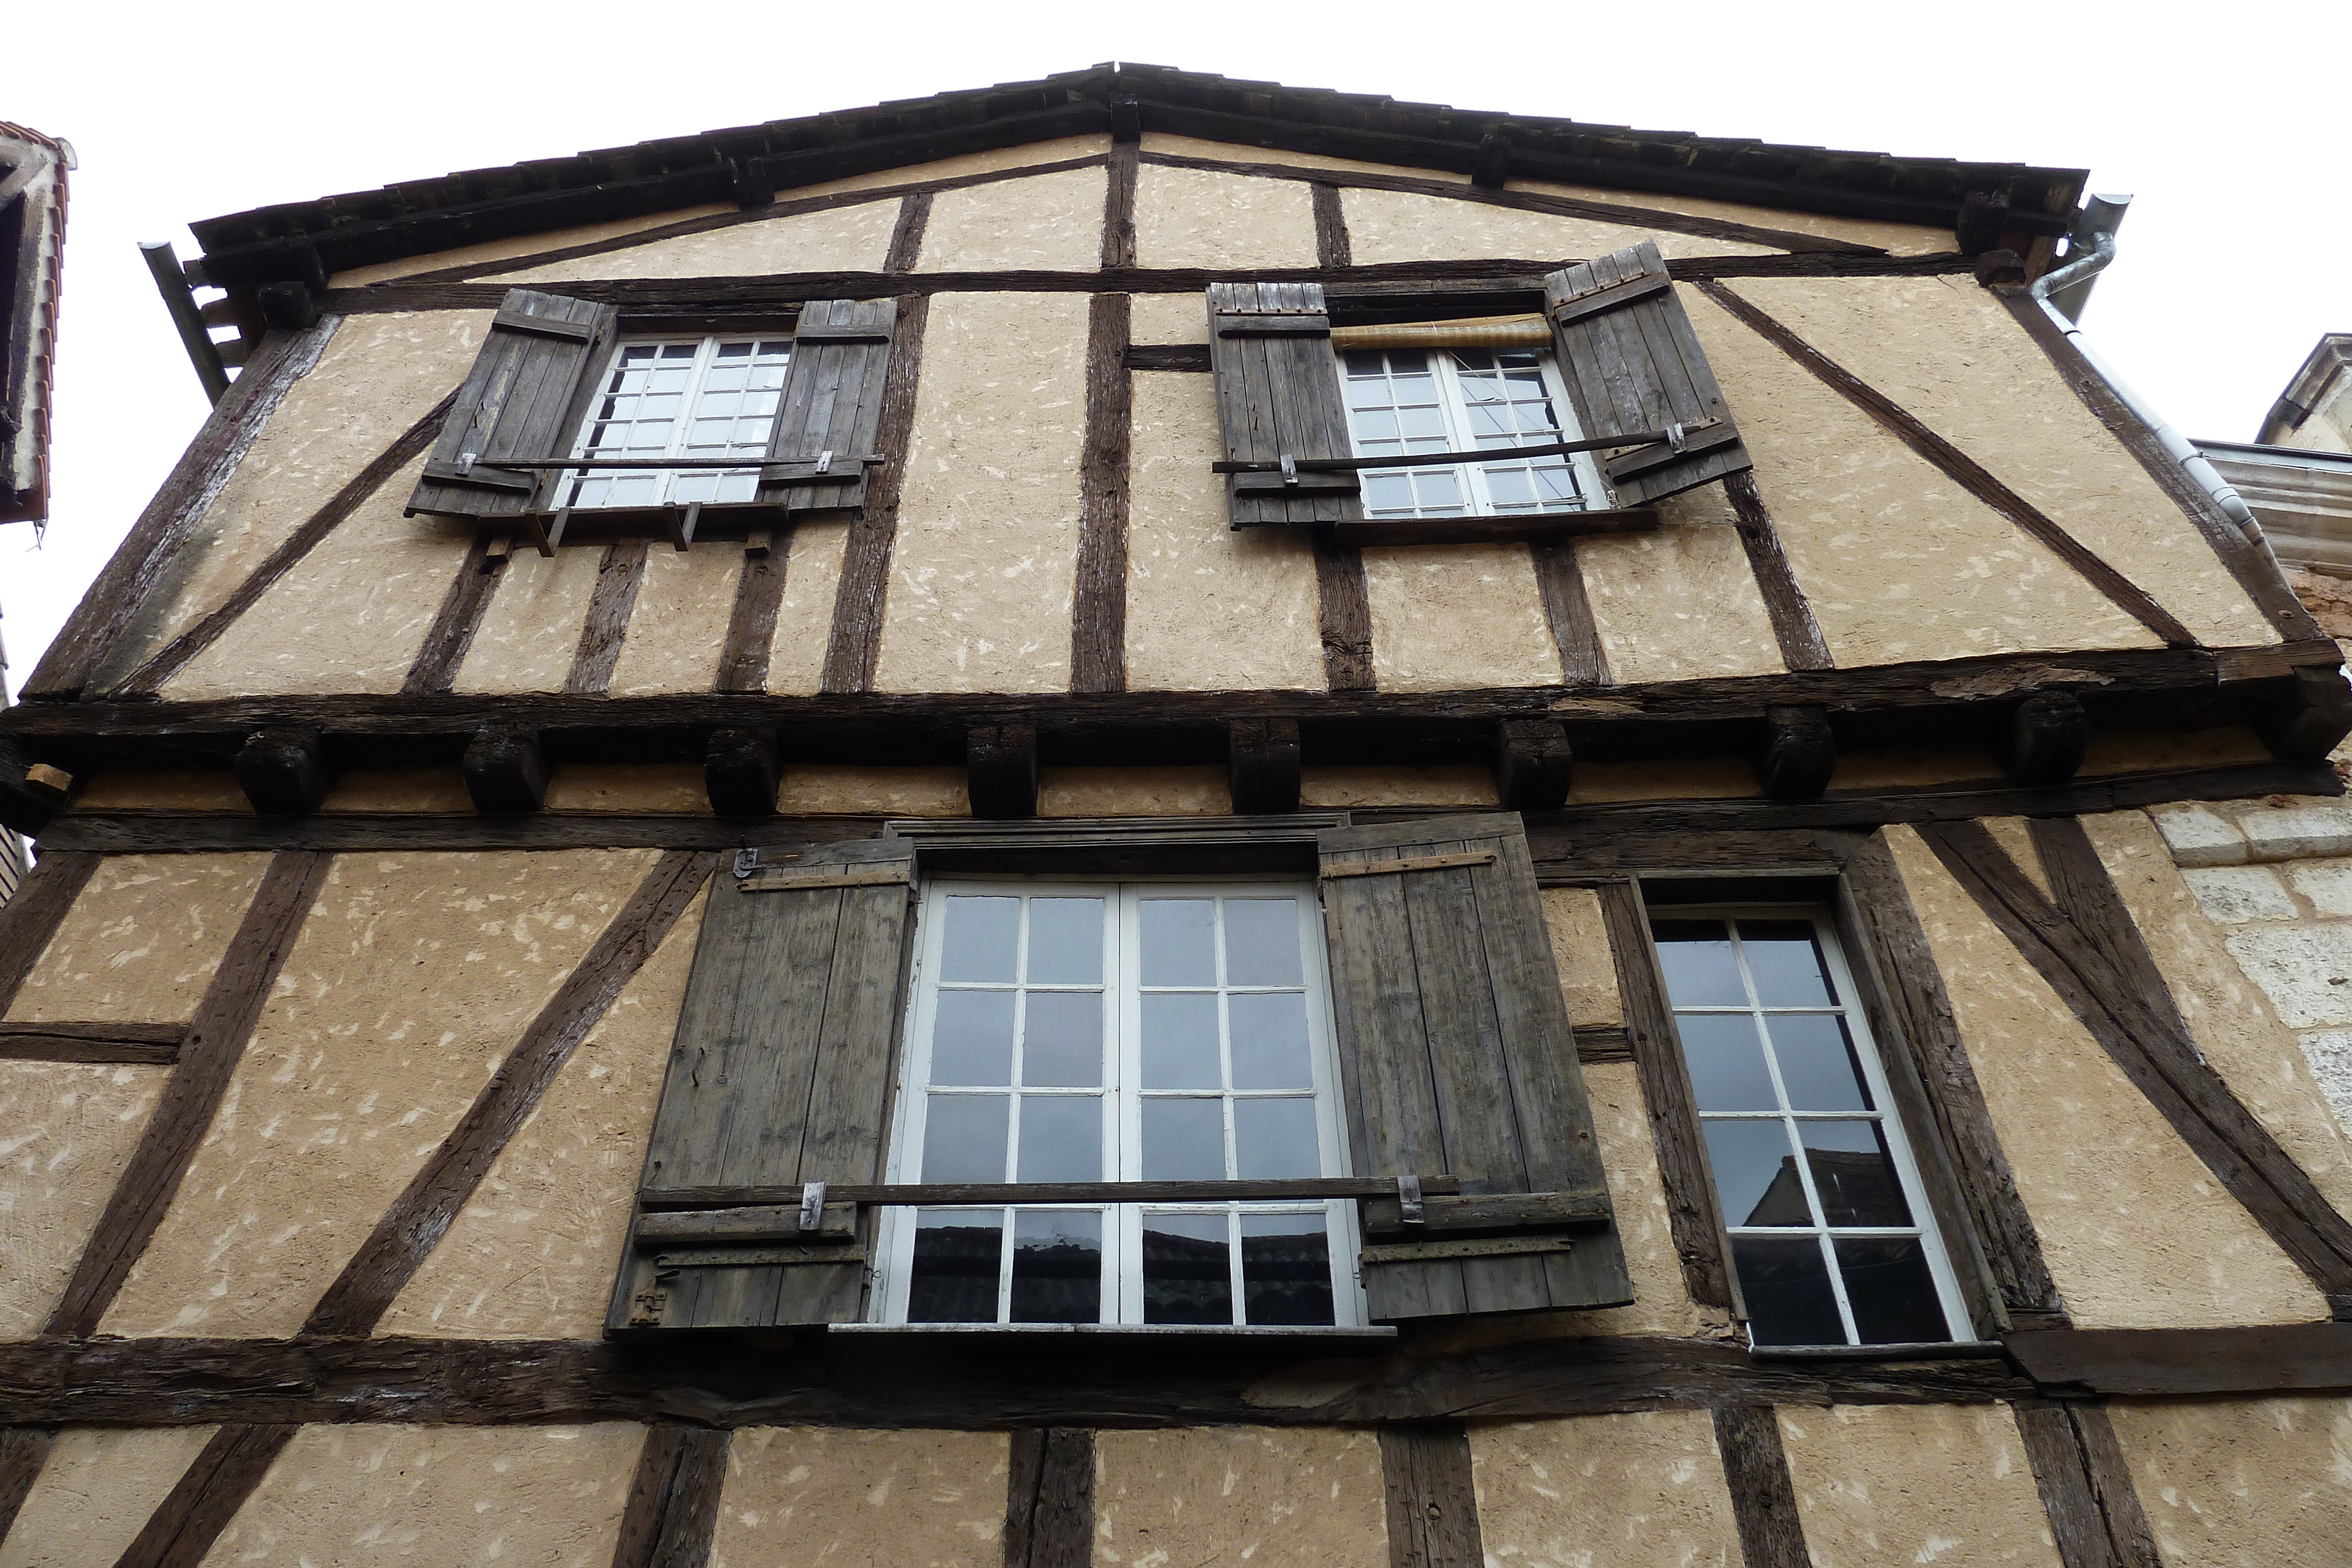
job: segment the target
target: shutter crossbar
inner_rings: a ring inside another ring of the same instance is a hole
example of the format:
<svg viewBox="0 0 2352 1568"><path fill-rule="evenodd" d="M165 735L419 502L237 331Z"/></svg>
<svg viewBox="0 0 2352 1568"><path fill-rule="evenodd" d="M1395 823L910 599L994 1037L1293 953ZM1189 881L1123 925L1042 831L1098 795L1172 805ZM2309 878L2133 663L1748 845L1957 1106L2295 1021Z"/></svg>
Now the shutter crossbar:
<svg viewBox="0 0 2352 1568"><path fill-rule="evenodd" d="M912 882L911 862L900 861L861 866L771 867L756 868L737 882L739 891L745 894L905 884Z"/></svg>
<svg viewBox="0 0 2352 1568"><path fill-rule="evenodd" d="M1328 862L1321 870L1321 876L1328 879L1400 873L1494 864L1496 857L1493 851L1426 855L1376 862Z"/></svg>
<svg viewBox="0 0 2352 1568"><path fill-rule="evenodd" d="M583 457L495 458L498 467L532 469L642 469L663 470L711 469L758 469L780 464L787 465L815 461L805 458L775 459L763 455L719 458L669 457L646 458L586 458ZM836 466L856 463L868 466L878 465L886 460L878 455L858 456L836 455L834 460Z"/></svg>
<svg viewBox="0 0 2352 1568"><path fill-rule="evenodd" d="M1274 459L1264 461L1219 460L1211 465L1213 474L1249 474L1287 472L1318 473L1505 462L1526 457L1561 455L1622 447L1657 447L1669 454L1680 453L1686 444L1706 444L1697 435L1720 423L1713 420L1663 430L1633 432L1609 437L1520 446L1370 457Z"/></svg>
<svg viewBox="0 0 2352 1568"><path fill-rule="evenodd" d="M1388 1244L1366 1244L1360 1252L1360 1261L1367 1265L1421 1262L1441 1260L1567 1252L1573 1249L1573 1239L1556 1236L1528 1236L1436 1241L1414 1241Z"/></svg>
<svg viewBox="0 0 2352 1568"><path fill-rule="evenodd" d="M1267 1201L1396 1197L1395 1177L1321 1177L1291 1179L988 1184L827 1184L824 1195L828 1205L849 1203L870 1207ZM638 1192L638 1203L647 1210L686 1210L800 1205L803 1187L797 1186L650 1189ZM1453 1196L1475 1180L1454 1176L1425 1176L1419 1177L1424 1195Z"/></svg>

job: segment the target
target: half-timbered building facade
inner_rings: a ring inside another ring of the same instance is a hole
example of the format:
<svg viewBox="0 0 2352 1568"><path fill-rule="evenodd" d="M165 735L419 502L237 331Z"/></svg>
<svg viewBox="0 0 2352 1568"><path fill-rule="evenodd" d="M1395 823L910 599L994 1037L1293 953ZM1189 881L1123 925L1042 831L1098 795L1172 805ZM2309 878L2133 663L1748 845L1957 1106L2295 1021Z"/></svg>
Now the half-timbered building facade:
<svg viewBox="0 0 2352 1568"><path fill-rule="evenodd" d="M774 1565L1950 1563L2141 1568L2352 1557L2352 818L2329 757L2352 723L2339 657L2261 543L2074 342L2065 308L2114 246L2081 171L1778 147L1453 110L1128 66L278 206L198 224L182 319L241 325L214 415L7 715L7 804L40 860L0 928L0 1565L359 1563Z"/></svg>

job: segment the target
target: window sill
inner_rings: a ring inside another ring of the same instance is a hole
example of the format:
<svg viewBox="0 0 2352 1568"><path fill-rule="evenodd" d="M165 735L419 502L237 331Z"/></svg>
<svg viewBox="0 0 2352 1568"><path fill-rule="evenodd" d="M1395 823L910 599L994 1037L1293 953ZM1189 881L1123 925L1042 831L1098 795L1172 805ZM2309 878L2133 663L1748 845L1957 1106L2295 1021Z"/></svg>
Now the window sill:
<svg viewBox="0 0 2352 1568"><path fill-rule="evenodd" d="M1013 1335L1070 1334L1117 1337L1202 1336L1223 1340L1257 1339L1387 1341L1399 1337L1396 1326L1259 1325L991 1323L885 1324L872 1323L835 1323L827 1326L830 1333L944 1335L972 1334Z"/></svg>
<svg viewBox="0 0 2352 1568"><path fill-rule="evenodd" d="M1648 507L1517 515L1409 518L1349 519L1330 525L1331 535L1339 542L1361 546L1437 545L1476 543L1546 542L1584 536L1654 530L1660 524L1659 513Z"/></svg>
<svg viewBox="0 0 2352 1568"><path fill-rule="evenodd" d="M1999 1359L2007 1356L2007 1347L2000 1341L1982 1342L1922 1342L1862 1345L1778 1346L1749 1346L1750 1357L1761 1360L1822 1361L1906 1361L1959 1359Z"/></svg>

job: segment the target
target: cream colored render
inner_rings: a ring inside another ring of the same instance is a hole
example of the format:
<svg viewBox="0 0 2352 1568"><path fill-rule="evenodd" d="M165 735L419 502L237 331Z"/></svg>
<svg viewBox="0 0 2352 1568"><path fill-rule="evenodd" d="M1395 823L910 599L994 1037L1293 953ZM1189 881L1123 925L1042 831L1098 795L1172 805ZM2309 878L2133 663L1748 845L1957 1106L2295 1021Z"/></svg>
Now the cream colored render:
<svg viewBox="0 0 2352 1568"><path fill-rule="evenodd" d="M2063 374L1995 296L1965 277L1740 279L1727 285L1936 431L2148 592L2209 645L2263 643L2280 640L2194 524L2068 386Z"/></svg>
<svg viewBox="0 0 2352 1568"><path fill-rule="evenodd" d="M1719 483L1666 499L1659 507L1663 526L1648 532L1586 537L1575 541L1575 554L1612 681L1622 684L1712 677L1782 674L1785 668L1766 607L1733 523L1731 509Z"/></svg>
<svg viewBox="0 0 2352 1568"><path fill-rule="evenodd" d="M1140 345L1205 344L1209 341L1204 294L1200 290L1168 293L1139 293L1131 297L1129 341Z"/></svg>
<svg viewBox="0 0 2352 1568"><path fill-rule="evenodd" d="M137 628L110 656L106 671L118 678L220 604L277 547L467 375L491 312L453 310L360 315L342 319L310 371L295 382L191 534L175 568L166 610L143 610Z"/></svg>
<svg viewBox="0 0 2352 1568"><path fill-rule="evenodd" d="M518 549L504 567L458 672L453 690L461 695L559 694L565 689L597 582L604 551L596 548L560 548L544 558L527 546Z"/></svg>
<svg viewBox="0 0 2352 1568"><path fill-rule="evenodd" d="M674 278L761 276L789 273L882 270L899 211L898 200L887 198L824 211L744 222L519 270L488 270L484 280L535 288L566 282L623 278Z"/></svg>
<svg viewBox="0 0 2352 1568"><path fill-rule="evenodd" d="M581 851L344 854L336 857L317 904L301 925L217 1113L163 1221L100 1326L109 1334L291 1335L415 1171L462 1116L490 1074L625 901L657 851Z"/></svg>
<svg viewBox="0 0 2352 1568"><path fill-rule="evenodd" d="M1874 246L1900 256L1951 253L1955 248L1955 235L1949 230L1717 201L1658 192L1580 186L1538 180L1510 179L1506 190L1697 216Z"/></svg>
<svg viewBox="0 0 2352 1568"><path fill-rule="evenodd" d="M1528 547L1517 544L1365 548L1361 553L1372 627L1372 651L1377 684L1382 691L1420 691L1556 685L1562 679L1559 657L1547 622Z"/></svg>
<svg viewBox="0 0 2352 1568"><path fill-rule="evenodd" d="M1834 660L1841 667L2020 652L2158 646L2158 637L2120 611L2047 549L1951 480L1770 343L1689 286L1677 288L1754 459L1757 486Z"/></svg>
<svg viewBox="0 0 2352 1568"><path fill-rule="evenodd" d="M1085 359L1089 306L1083 295L941 294L931 300L892 560L876 689L882 691L1040 692L1067 689L1079 505L1078 468L1085 425Z"/></svg>
<svg viewBox="0 0 2352 1568"><path fill-rule="evenodd" d="M1003 1432L899 1431L757 1427L737 1430L732 1437L710 1555L710 1568L994 1568L1003 1562L1009 1461L1009 1440Z"/></svg>
<svg viewBox="0 0 2352 1568"><path fill-rule="evenodd" d="M1663 1563L1683 1568L1738 1568L1743 1561L1733 1503L1707 1410L1659 1410L1471 1428L1470 1446L1482 1540L1488 1563L1516 1568L1647 1568Z"/></svg>
<svg viewBox="0 0 2352 1568"><path fill-rule="evenodd" d="M1311 809L1332 809L1414 806L1455 806L1490 809L1498 802L1490 768L1473 765L1309 766L1301 769L1301 806Z"/></svg>
<svg viewBox="0 0 2352 1568"><path fill-rule="evenodd" d="M2062 1568L2035 1479L2009 1405L1937 1406L1890 1405L1780 1407L1778 1419L1813 1568L1870 1568L1906 1563Z"/></svg>
<svg viewBox="0 0 2352 1568"><path fill-rule="evenodd" d="M868 767L787 764L780 780L778 811L787 815L874 815L916 817L965 817L970 815L965 768L959 767Z"/></svg>
<svg viewBox="0 0 2352 1568"><path fill-rule="evenodd" d="M202 1560L204 1568L310 1568L313 1564L398 1563L425 1568L604 1568L611 1563L645 1429L625 1422L583 1426L499 1426L312 1425L299 1429Z"/></svg>
<svg viewBox="0 0 2352 1568"><path fill-rule="evenodd" d="M1668 261L1699 256L1757 256L1780 254L1771 246L1529 211L1441 196L1349 187L1340 193L1353 260L1358 266L1436 260L1535 259L1560 266L1570 260L1599 256L1650 239Z"/></svg>
<svg viewBox="0 0 2352 1568"><path fill-rule="evenodd" d="M606 812L709 814L706 776L700 765L663 763L558 764L551 769L544 804L549 811L584 813Z"/></svg>
<svg viewBox="0 0 2352 1568"><path fill-rule="evenodd" d="M1386 1568L1390 1561L1381 1453L1377 1433L1364 1429L1234 1427L1097 1433L1094 1563L1097 1568L1165 1568L1177 1563L1247 1564L1249 1568Z"/></svg>
<svg viewBox="0 0 2352 1568"><path fill-rule="evenodd" d="M2352 1563L2352 1400L2337 1397L2183 1402L2117 1401L2109 1411L2134 1483L2167 1568L2284 1568Z"/></svg>
<svg viewBox="0 0 2352 1568"><path fill-rule="evenodd" d="M0 1568L114 1568L160 1504L219 1428L208 1425L150 1429L68 1428L58 1434L0 1547Z"/></svg>
<svg viewBox="0 0 2352 1568"><path fill-rule="evenodd" d="M933 197L918 268L921 272L1019 269L1068 271L1090 270L1099 266L1108 182L1107 169L1097 167L1014 179L941 192Z"/></svg>
<svg viewBox="0 0 2352 1568"><path fill-rule="evenodd" d="M1222 455L1212 377L1195 373L1134 374L1126 640L1128 684L1130 690L1323 689L1325 681L1313 542L1297 529L1232 529L1222 484L1208 468ZM1199 315L1201 301L1188 295L1184 301Z"/></svg>
<svg viewBox="0 0 2352 1568"><path fill-rule="evenodd" d="M608 688L614 697L713 690L746 558L731 542L711 541L683 552L657 539L649 546L646 566Z"/></svg>
<svg viewBox="0 0 2352 1568"><path fill-rule="evenodd" d="M1310 267L1317 265L1318 250L1310 186L1301 182L1145 164L1139 171L1136 215L1138 265L1146 268L1203 267L1239 272L1260 267Z"/></svg>
<svg viewBox="0 0 2352 1568"><path fill-rule="evenodd" d="M1147 131L1139 146L1142 153L1196 158L1241 164L1255 163L1287 167L1382 174L1469 185L1467 174L1360 161L1345 158L1211 141Z"/></svg>
<svg viewBox="0 0 2352 1568"><path fill-rule="evenodd" d="M801 521L792 529L788 547L780 539L770 560L786 572L772 641L765 690L777 694L813 695L820 689L849 528L846 519L830 515Z"/></svg>
<svg viewBox="0 0 2352 1568"><path fill-rule="evenodd" d="M153 1066L0 1061L0 1340L26 1340L38 1334L59 1301L154 1109L170 1071Z"/></svg>
<svg viewBox="0 0 2352 1568"><path fill-rule="evenodd" d="M1999 1137L2065 1307L2079 1328L2199 1327L2326 1320L2328 1304L2129 1081L1911 830L1895 826L1886 834L1927 934Z"/></svg>
<svg viewBox="0 0 2352 1568"><path fill-rule="evenodd" d="M181 1022L192 1018L269 863L268 853L117 855L103 857L51 936L5 1012L8 1022Z"/></svg>

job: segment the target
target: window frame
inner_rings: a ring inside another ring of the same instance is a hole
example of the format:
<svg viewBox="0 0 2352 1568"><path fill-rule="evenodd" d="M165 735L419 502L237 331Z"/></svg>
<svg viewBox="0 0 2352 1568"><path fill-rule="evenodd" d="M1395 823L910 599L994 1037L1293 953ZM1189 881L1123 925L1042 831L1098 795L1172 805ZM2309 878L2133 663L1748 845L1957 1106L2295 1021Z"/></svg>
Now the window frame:
<svg viewBox="0 0 2352 1568"><path fill-rule="evenodd" d="M604 472L615 478L645 475L656 480L656 494L649 499L583 503L575 499L580 486L599 476L598 469L556 469L547 491L550 511L570 511L587 518L695 506L711 508L757 507L761 473L782 412L792 361L798 353L796 325L725 329L715 324L700 330L681 324L664 330L651 322L631 335L625 317L621 330L583 384L583 391L565 456L593 458L590 438L600 421L596 411L609 394L604 386L632 348L665 348L692 342L697 348L665 457L688 457L696 402L708 392L707 382L720 346L729 341L751 341L756 362L759 343L782 341L785 350L775 392L777 406L770 414L758 455L739 467L718 469L659 468ZM719 479L749 474L753 495L730 500L680 501L674 497L680 478L700 472Z"/></svg>
<svg viewBox="0 0 2352 1568"><path fill-rule="evenodd" d="M1486 469L1508 459L1429 465L1419 472L1453 472L1470 503L1455 512L1380 512L1371 505L1370 486L1376 477L1415 473L1413 468L1364 468L1357 472L1365 488L1359 501L1365 522L1379 524L1426 523L1439 525L1483 520L1538 523L1567 520L1610 507L1612 493L1592 452L1578 452L1559 458L1573 474L1578 490L1577 505L1557 507L1538 506L1503 510L1493 505ZM1459 369L1451 357L1464 348L1493 353L1533 353L1555 423L1554 441L1565 443L1585 439L1554 345L1506 348L1427 344L1404 349L1444 361L1434 377L1440 388L1439 409L1446 426L1445 451L1477 450L1477 435L1466 429L1468 402L1462 394ZM1398 348L1349 349L1334 344L1332 353L1351 457L1364 458L1348 389L1353 381L1347 360L1353 351L1392 355ZM1541 445L1545 442L1523 442L1521 445ZM1500 455L1514 449L1496 448Z"/></svg>
<svg viewBox="0 0 2352 1568"><path fill-rule="evenodd" d="M885 1180L894 1184L919 1182L945 926L944 902L955 894L1104 897L1108 901L1103 976L1106 1039L1102 1168L1107 1181L1140 1180L1140 1061L1139 901L1151 896L1286 894L1299 902L1301 955L1320 1176L1349 1176L1351 1161L1318 880L1310 873L1272 871L1209 876L1141 873L929 873L919 876L902 1046L893 1083ZM1209 1333L1370 1331L1358 1263L1362 1242L1356 1199L1297 1200L971 1206L1003 1217L1005 1235L1024 1211L1087 1211L1101 1214L1105 1275L1096 1327ZM1242 1214L1313 1213L1324 1218L1332 1287L1333 1318L1328 1325L1148 1324L1143 1320L1141 1240L1146 1213L1226 1215L1233 1312L1246 1313L1237 1221ZM915 1239L921 1215L959 1205L892 1206L880 1211L866 1322L908 1330L1034 1332L1066 1324L1008 1319L1013 1247L1000 1243L997 1322L990 1323L910 1322L907 1317ZM1017 1157L1018 1115L1008 1119L1008 1162ZM1227 1106L1244 1095L1228 1087L1215 1092ZM1228 1159L1238 1158L1227 1111ZM1222 1056L1230 1063L1229 1042L1221 1027ZM1004 1092L1015 1098L1027 1091L1014 1083ZM1000 988L1027 990L1024 978ZM1221 978L1218 995L1234 994Z"/></svg>

